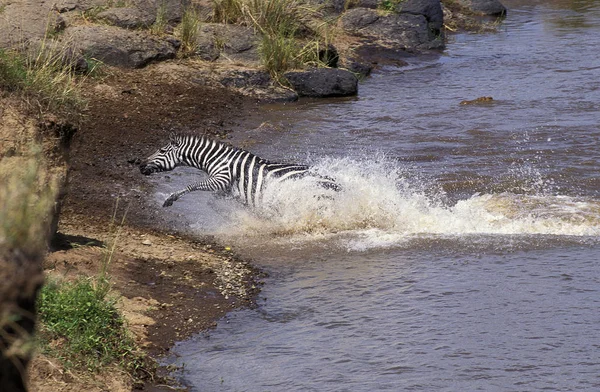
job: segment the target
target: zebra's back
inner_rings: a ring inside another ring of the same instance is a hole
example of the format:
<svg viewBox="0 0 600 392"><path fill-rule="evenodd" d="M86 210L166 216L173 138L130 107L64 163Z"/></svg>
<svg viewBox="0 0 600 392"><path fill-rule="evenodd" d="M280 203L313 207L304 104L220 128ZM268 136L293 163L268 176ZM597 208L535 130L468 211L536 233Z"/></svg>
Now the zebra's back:
<svg viewBox="0 0 600 392"><path fill-rule="evenodd" d="M279 182L304 176L308 172L309 167L305 165L275 163L267 161L251 153L247 152L238 162L233 162L232 189L233 194L246 204L254 206L260 205L262 201L264 188L270 182L275 181Z"/></svg>

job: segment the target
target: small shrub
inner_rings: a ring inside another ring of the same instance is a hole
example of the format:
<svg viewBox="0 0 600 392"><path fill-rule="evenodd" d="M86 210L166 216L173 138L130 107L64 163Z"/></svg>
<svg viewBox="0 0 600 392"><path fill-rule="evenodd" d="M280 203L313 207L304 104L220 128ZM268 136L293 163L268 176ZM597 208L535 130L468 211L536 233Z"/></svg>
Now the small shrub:
<svg viewBox="0 0 600 392"><path fill-rule="evenodd" d="M49 282L42 288L38 300L39 317L42 324L40 333L44 342L43 347L58 357L67 365L95 370L101 366L113 362L121 363L127 367L136 366L140 361L140 356L135 353L135 344L127 332L123 318L115 306L115 300L109 297L105 285L86 279L81 279L74 282L66 283Z"/></svg>

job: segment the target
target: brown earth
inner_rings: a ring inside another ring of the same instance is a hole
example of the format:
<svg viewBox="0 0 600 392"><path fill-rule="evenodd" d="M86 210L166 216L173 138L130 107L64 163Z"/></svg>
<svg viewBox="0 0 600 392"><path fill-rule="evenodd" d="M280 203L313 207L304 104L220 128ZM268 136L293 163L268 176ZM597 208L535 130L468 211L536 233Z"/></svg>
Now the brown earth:
<svg viewBox="0 0 600 392"><path fill-rule="evenodd" d="M43 264L47 275L70 278L96 275L104 259L111 257L109 271L115 293L122 295L120 303L131 329L141 346L153 357L161 356L176 342L213 326L227 312L238 307L251 306L258 290L257 278L260 274L248 264L207 238L192 238L177 232L173 217L168 217L152 198L152 191L146 178L140 174L137 164L141 158L148 156L165 142L171 130L223 136L235 129L257 102L226 89L213 87L176 72L164 73L165 63L160 71L152 66L140 70L109 72L100 78L91 79L84 85L88 108L71 142L68 185L59 222L59 234ZM34 360L30 373L32 391L75 391L84 387L91 391L163 390L159 385L166 380L149 375L145 384L132 385L131 378L110 368L96 375L83 375L67 371L51 359L41 356Z"/></svg>

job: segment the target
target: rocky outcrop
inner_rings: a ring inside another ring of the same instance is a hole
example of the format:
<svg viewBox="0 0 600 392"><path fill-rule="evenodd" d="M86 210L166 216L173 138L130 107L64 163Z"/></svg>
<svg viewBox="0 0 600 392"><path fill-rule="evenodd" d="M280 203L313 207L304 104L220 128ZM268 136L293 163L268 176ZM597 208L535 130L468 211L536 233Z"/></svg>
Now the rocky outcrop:
<svg viewBox="0 0 600 392"><path fill-rule="evenodd" d="M329 68L319 68L306 71L292 72L285 73L284 76L290 83L294 89L300 96L317 97L330 97L356 95L358 86L358 80L355 75L348 71L339 69Z"/></svg>
<svg viewBox="0 0 600 392"><path fill-rule="evenodd" d="M160 39L141 31L130 31L111 26L98 26L91 25L67 28L64 35L77 51L81 52L86 57L95 59L112 66L135 68L142 67L153 61L165 60L175 57L179 42L173 38Z"/></svg>
<svg viewBox="0 0 600 392"><path fill-rule="evenodd" d="M469 10L474 13L481 15L497 16L501 16L506 15L507 10L505 6L498 0L455 0L459 5Z"/></svg>
<svg viewBox="0 0 600 392"><path fill-rule="evenodd" d="M392 13L385 15L381 15L375 10L364 8L356 8L348 11L342 15L341 22L343 29L349 33L361 37L385 47L401 50L417 51L421 50L440 49L444 47L443 37L430 28L429 23L424 15L420 14L404 13Z"/></svg>

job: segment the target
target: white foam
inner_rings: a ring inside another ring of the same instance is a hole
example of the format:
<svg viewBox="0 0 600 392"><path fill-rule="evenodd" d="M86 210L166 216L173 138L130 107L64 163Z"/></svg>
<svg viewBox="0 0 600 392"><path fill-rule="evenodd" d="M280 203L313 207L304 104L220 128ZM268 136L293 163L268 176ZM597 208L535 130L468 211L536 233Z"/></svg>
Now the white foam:
<svg viewBox="0 0 600 392"><path fill-rule="evenodd" d="M477 234L494 235L538 235L600 236L600 201L556 195L519 195L512 193L488 194L475 194L452 205L444 205L439 197L426 193L426 184L407 175L407 171L395 163L380 157L376 160L324 159L315 166L316 172L336 179L342 190L338 192L323 189L315 179L308 178L289 182L283 187L266 187L263 207L254 212L240 207L230 213L230 220L220 231L230 237L284 239L288 241L318 241L333 237L343 238L348 248L357 249L393 246L416 236L431 235L460 236Z"/></svg>

